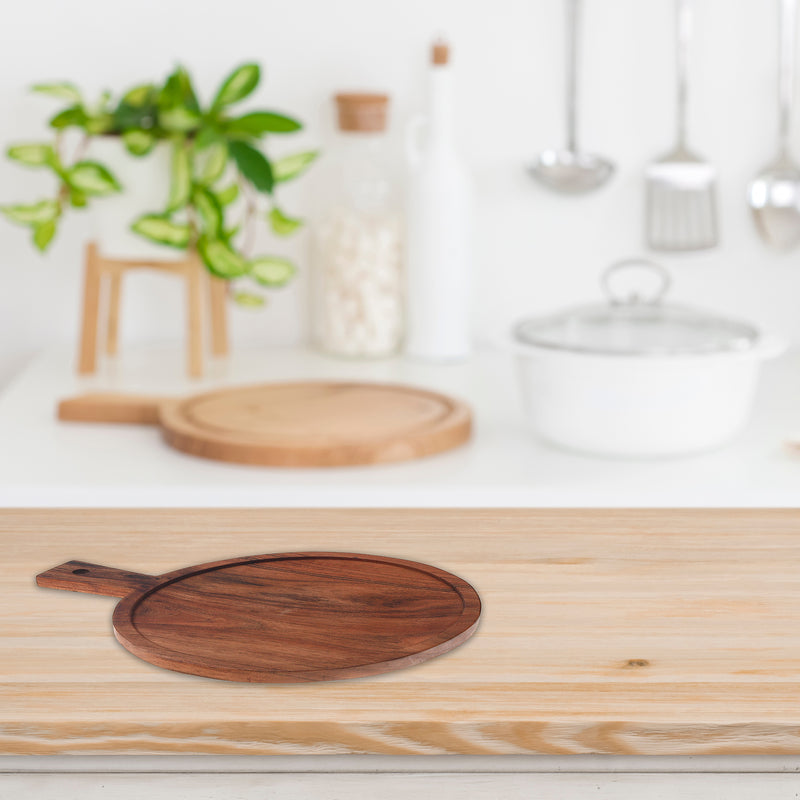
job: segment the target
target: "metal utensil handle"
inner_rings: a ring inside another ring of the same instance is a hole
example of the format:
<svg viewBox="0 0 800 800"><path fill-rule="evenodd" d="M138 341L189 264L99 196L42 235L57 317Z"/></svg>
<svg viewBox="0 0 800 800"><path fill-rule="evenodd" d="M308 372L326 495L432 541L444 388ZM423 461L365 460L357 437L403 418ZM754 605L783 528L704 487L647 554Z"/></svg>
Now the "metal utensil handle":
<svg viewBox="0 0 800 800"><path fill-rule="evenodd" d="M689 46L692 34L692 9L690 0L676 0L677 86L677 139L679 147L686 148L686 139L688 95L688 60Z"/></svg>
<svg viewBox="0 0 800 800"><path fill-rule="evenodd" d="M628 305L649 304L654 305L660 302L668 291L671 285L671 278L669 273L662 265L644 258L631 258L618 261L610 265L601 276L601 285L604 292L613 305ZM643 268L656 274L661 281L657 290L651 297L644 297L636 292L623 296L616 293L613 287L613 278L616 273L631 268Z"/></svg>
<svg viewBox="0 0 800 800"><path fill-rule="evenodd" d="M779 131L781 155L788 157L790 127L792 114L796 32L796 0L780 0L780 14L779 85Z"/></svg>
<svg viewBox="0 0 800 800"><path fill-rule="evenodd" d="M566 90L567 138L568 150L573 153L577 152L577 79L578 31L581 0L567 0L566 7L567 16L566 21Z"/></svg>

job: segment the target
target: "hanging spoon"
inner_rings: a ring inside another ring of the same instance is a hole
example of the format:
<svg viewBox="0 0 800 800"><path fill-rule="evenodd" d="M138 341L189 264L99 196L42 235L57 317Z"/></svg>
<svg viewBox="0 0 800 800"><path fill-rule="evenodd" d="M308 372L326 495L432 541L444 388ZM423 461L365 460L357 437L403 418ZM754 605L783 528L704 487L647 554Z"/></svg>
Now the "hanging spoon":
<svg viewBox="0 0 800 800"><path fill-rule="evenodd" d="M796 10L797 0L780 0L779 104L779 150L777 158L754 179L749 187L748 198L760 236L769 245L777 249L788 250L800 243L800 169L792 159L789 150L789 138L793 98L793 86Z"/></svg>

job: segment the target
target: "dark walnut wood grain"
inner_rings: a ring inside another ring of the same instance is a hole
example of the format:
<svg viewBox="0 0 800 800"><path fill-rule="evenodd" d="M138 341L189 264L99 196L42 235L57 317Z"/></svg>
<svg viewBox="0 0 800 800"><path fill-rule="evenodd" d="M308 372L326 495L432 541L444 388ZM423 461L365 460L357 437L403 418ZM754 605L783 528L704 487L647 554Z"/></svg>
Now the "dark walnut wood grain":
<svg viewBox="0 0 800 800"><path fill-rule="evenodd" d="M144 591L155 586L158 582L157 577L117 569L82 561L73 560L38 575L36 581L39 586L116 597L124 597L136 591Z"/></svg>
<svg viewBox="0 0 800 800"><path fill-rule="evenodd" d="M415 665L452 650L474 634L481 611L480 599L471 585L457 576L429 565L389 557L337 552L304 552L252 556L201 565L154 577L71 560L36 577L40 586L123 597L112 614L115 636L126 649L149 663L175 671L224 680L273 683L291 683L364 677Z"/></svg>
<svg viewBox="0 0 800 800"><path fill-rule="evenodd" d="M410 386L374 383L309 381L228 388L176 400L108 394L90 394L61 401L57 414L62 421L160 423L166 443L190 455L236 463L283 467L326 467L364 465L406 460L435 454L464 444L471 437L471 412L466 405L445 395Z"/></svg>

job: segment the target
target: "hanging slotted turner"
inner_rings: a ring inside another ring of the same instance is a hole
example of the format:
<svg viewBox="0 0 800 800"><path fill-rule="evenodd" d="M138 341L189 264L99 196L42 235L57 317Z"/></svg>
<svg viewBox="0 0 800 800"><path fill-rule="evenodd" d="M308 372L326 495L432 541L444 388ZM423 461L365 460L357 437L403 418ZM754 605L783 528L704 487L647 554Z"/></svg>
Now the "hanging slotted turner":
<svg viewBox="0 0 800 800"><path fill-rule="evenodd" d="M688 251L706 249L718 244L718 230L716 200L716 171L713 166L690 151L686 143L686 124L688 69L688 50L692 24L690 0L676 0L677 22L677 142L675 148L664 157L646 167L646 224L647 242L650 248L659 251Z"/></svg>

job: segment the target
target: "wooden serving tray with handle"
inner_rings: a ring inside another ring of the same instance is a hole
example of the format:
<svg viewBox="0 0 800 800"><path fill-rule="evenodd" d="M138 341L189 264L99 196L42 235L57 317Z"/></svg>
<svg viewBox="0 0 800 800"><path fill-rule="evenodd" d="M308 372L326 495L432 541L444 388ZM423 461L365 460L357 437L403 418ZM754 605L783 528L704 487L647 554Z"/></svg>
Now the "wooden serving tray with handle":
<svg viewBox="0 0 800 800"><path fill-rule="evenodd" d="M222 389L181 399L117 394L89 394L63 400L58 407L58 418L64 421L159 425L168 444L185 453L223 461L266 466L317 467L362 465L405 460L435 454L465 443L471 435L471 412L466 404L439 393L408 386L374 383L300 382L278 383Z"/></svg>
<svg viewBox="0 0 800 800"><path fill-rule="evenodd" d="M382 556L332 552L293 552L233 558L153 576L73 560L37 575L38 586L120 597L113 614L113 632L120 643L137 657L168 670L224 680L263 683L295 683L371 676L418 664L452 650L475 633L481 611L480 597L469 583L446 571L417 562Z"/></svg>

